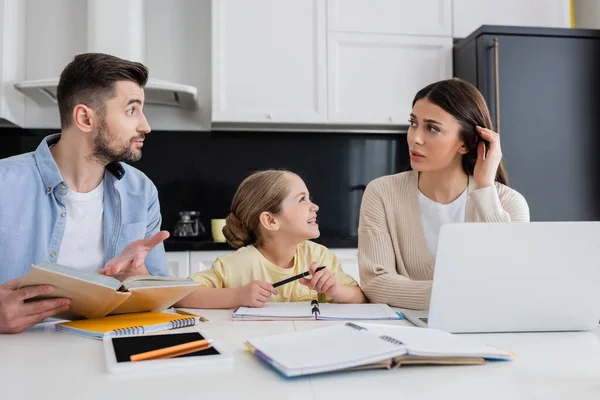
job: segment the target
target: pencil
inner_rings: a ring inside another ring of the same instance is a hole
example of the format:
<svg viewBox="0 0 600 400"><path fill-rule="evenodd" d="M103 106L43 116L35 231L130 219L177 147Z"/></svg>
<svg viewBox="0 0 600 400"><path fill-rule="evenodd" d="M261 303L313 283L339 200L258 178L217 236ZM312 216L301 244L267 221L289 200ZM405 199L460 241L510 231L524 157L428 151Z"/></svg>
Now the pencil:
<svg viewBox="0 0 600 400"><path fill-rule="evenodd" d="M275 283L273 285L274 288L282 285L310 275L310 271L305 271L305 272L283 280ZM317 272L327 267L325 266L320 266L314 271Z"/></svg>
<svg viewBox="0 0 600 400"><path fill-rule="evenodd" d="M137 361L169 358L202 350L208 348L213 341L213 339L206 339L202 340L199 340L159 349L153 350L129 356L131 361Z"/></svg>
<svg viewBox="0 0 600 400"><path fill-rule="evenodd" d="M175 309L176 314L185 315L198 317L200 321L205 322L206 322L209 320L206 318L193 313L180 309Z"/></svg>

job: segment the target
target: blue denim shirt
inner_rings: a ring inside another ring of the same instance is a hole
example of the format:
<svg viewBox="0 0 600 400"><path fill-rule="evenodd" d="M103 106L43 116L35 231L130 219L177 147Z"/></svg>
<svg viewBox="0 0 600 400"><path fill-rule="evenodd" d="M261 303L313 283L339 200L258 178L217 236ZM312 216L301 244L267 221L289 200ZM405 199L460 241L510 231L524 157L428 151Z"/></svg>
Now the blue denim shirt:
<svg viewBox="0 0 600 400"><path fill-rule="evenodd" d="M46 137L35 151L0 160L0 284L25 275L32 265L44 261L57 261L65 227L66 218L60 215L67 210L62 200L68 189L49 150L49 146L56 143L60 137L60 133ZM133 241L151 236L161 229L161 217L157 189L147 176L140 171L124 163L111 163L105 168L104 183L104 202L103 225L105 263L120 253L125 246ZM152 275L169 275L164 247L161 243L148 254L145 265Z"/></svg>

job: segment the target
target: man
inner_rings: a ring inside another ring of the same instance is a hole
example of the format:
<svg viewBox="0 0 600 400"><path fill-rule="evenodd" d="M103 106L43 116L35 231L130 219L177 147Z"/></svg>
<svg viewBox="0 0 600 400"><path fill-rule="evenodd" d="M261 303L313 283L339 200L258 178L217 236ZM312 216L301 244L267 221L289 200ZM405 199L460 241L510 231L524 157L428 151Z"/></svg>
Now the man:
<svg viewBox="0 0 600 400"><path fill-rule="evenodd" d="M31 265L45 260L124 279L130 276L144 274L167 275L167 263L162 243L170 234L160 230L161 218L156 187L142 172L122 162L133 162L141 159L144 140L150 129L143 112L144 90L149 72L144 65L104 54L90 53L76 56L62 71L57 91L62 133L46 137L35 151L0 160L0 318L0 333L20 332L51 316L68 309L69 299L28 300L39 295L51 293L54 288L45 284L19 289L19 278L27 273Z"/></svg>

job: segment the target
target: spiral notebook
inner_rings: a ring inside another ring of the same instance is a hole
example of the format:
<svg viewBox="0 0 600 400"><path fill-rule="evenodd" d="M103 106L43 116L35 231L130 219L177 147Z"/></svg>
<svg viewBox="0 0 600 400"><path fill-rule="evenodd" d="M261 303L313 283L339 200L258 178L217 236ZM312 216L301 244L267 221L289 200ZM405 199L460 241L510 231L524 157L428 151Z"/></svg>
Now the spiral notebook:
<svg viewBox="0 0 600 400"><path fill-rule="evenodd" d="M158 312L148 312L144 313L123 314L94 319L81 320L59 323L55 325L57 331L75 334L86 337L97 339L101 339L108 335L113 337L135 335L156 332L172 329L176 329L195 325L199 323L201 317L188 316L184 316L177 314Z"/></svg>
<svg viewBox="0 0 600 400"><path fill-rule="evenodd" d="M232 319L236 321L291 320L397 320L402 318L401 315L395 312L386 304L352 304L322 303L315 300L311 302L279 302L267 303L261 308L240 307L233 312Z"/></svg>
<svg viewBox="0 0 600 400"><path fill-rule="evenodd" d="M247 340L245 344L257 357L269 364L283 375L289 377L345 370L368 369L391 369L407 364L466 365L473 364L483 364L490 360L509 360L513 357L512 353L479 343L473 340L438 330L409 327L346 322L347 323L306 331L282 334Z"/></svg>

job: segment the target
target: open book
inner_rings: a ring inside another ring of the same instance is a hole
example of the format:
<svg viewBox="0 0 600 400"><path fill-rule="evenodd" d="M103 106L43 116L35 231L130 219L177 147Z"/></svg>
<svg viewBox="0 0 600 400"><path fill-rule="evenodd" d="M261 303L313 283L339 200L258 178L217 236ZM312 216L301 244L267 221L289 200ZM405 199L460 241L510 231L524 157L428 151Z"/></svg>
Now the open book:
<svg viewBox="0 0 600 400"><path fill-rule="evenodd" d="M166 309L197 288L198 284L191 280L171 277L152 276L148 275L131 277L122 282L114 278L98 274L72 268L49 262L44 262L39 265L33 265L26 276L22 278L20 287L44 284L55 285L55 289L50 295L38 297L65 297L71 299L70 310L57 316L63 318L70 319L74 317L95 318L103 317L109 314L118 314L150 311Z"/></svg>
<svg viewBox="0 0 600 400"><path fill-rule="evenodd" d="M350 304L322 303L315 300L311 302L267 303L261 308L240 307L233 312L232 319L234 320L252 321L269 320L396 320L400 319L399 314L395 312L386 304Z"/></svg>
<svg viewBox="0 0 600 400"><path fill-rule="evenodd" d="M512 353L479 343L475 341L439 330L387 325L348 323L311 330L276 335L247 340L245 344L254 354L287 377L345 370L364 369L387 369L396 368L404 364L429 364L452 365L484 364L488 360L511 360Z"/></svg>

